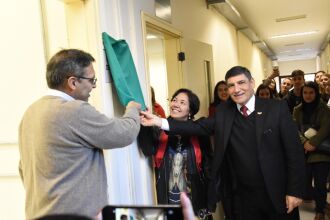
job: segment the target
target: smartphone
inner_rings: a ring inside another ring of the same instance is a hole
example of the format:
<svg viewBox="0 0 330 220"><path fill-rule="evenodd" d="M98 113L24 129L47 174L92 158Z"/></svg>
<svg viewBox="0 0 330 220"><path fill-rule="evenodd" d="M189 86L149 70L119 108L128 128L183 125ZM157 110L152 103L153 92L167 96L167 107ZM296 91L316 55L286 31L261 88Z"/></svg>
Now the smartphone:
<svg viewBox="0 0 330 220"><path fill-rule="evenodd" d="M168 205L146 206L141 206L123 205L117 206L111 205L105 206L102 211L103 220L182 220L183 218L182 207L179 205Z"/></svg>

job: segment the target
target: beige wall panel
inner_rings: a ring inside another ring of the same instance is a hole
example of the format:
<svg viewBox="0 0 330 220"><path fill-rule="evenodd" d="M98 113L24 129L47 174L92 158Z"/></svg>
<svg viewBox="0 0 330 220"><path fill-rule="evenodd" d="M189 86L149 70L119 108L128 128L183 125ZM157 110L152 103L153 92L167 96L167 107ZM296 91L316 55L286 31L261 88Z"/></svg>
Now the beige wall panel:
<svg viewBox="0 0 330 220"><path fill-rule="evenodd" d="M241 65L248 68L249 69L251 68L253 60L252 61L253 57L254 51L252 42L242 33L238 31L237 33L238 37L238 49L239 65Z"/></svg>
<svg viewBox="0 0 330 220"><path fill-rule="evenodd" d="M45 72L45 64L43 43L39 7L38 1L27 2L23 1L14 0L6 2L6 7L0 7L0 25L3 30L1 36L0 47L2 52L0 56L2 67L0 75L3 83L0 87L0 96L2 104L0 110L0 143L17 143L18 129L20 120L26 108L35 100L41 96L46 91Z"/></svg>
<svg viewBox="0 0 330 220"><path fill-rule="evenodd" d="M252 55L255 53L251 41L244 36L239 36L243 34L237 34L236 28L226 19L211 7L207 9L205 1L201 0L182 0L178 1L172 1L172 22L175 27L182 31L183 37L187 37L196 40L212 45L213 53L214 77L213 86L219 81L224 79L224 76L227 70L233 66L240 64L245 65L249 68L253 67L257 71L253 71L257 74L256 78L263 78L264 72L271 70L270 60L264 60L263 55L257 55L259 56ZM189 5L189 9L187 11L187 5ZM256 58L256 61L252 60ZM261 65L258 67L255 65ZM258 53L263 53L259 51Z"/></svg>
<svg viewBox="0 0 330 220"><path fill-rule="evenodd" d="M307 60L288 61L284 61L278 62L279 66L280 74L283 75L290 75L294 69L300 69L302 70L306 73L312 73L316 72L316 59L309 59Z"/></svg>
<svg viewBox="0 0 330 220"><path fill-rule="evenodd" d="M205 1L201 0L181 0L179 1L172 1L172 22L175 27L182 31L184 37L185 37L199 41L212 45L214 65L214 84L218 81L223 80L226 71L231 67L238 64L237 43L236 28L231 24L221 15L212 8L207 9ZM187 10L187 5L189 5L189 10Z"/></svg>

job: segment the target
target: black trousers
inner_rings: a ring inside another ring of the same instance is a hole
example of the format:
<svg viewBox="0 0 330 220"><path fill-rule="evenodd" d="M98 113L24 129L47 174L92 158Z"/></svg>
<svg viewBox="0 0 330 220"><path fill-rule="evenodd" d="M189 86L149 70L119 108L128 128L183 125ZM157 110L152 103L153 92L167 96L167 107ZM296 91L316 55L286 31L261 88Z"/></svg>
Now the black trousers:
<svg viewBox="0 0 330 220"><path fill-rule="evenodd" d="M324 208L326 207L327 191L327 179L330 167L330 163L328 162L319 162L317 163L307 163L306 167L307 175L307 179L309 175L310 177L309 181L314 180L313 194L313 198L315 201L316 206L315 210L320 213L324 213Z"/></svg>
<svg viewBox="0 0 330 220"><path fill-rule="evenodd" d="M240 189L236 197L239 201L236 201L237 215L234 220L242 220L300 220L298 208L295 208L290 214L284 213L278 213L276 210L265 189L252 190L250 189Z"/></svg>

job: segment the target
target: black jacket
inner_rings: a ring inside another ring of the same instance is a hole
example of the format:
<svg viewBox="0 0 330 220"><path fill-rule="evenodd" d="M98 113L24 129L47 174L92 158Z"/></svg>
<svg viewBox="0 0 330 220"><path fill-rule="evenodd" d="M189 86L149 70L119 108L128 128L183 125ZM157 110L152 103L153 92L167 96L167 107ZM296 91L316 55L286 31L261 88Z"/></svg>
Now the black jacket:
<svg viewBox="0 0 330 220"><path fill-rule="evenodd" d="M190 141L190 136L182 136L182 144L187 147L188 156L187 156L189 163L187 166L187 180L190 184L191 188L191 199L195 212L201 209L209 208L207 206L215 206L215 204L209 205L207 197L208 193L208 186L211 173L211 169L213 152L209 136L198 136L198 139L202 155L202 161L201 172L198 172L195 159L195 153ZM168 204L168 188L170 164L168 158L168 147L167 147L162 161L160 167L155 169L156 180L157 200L159 204ZM158 142L160 133L159 129L152 127L143 127L142 125L138 138L139 146L145 156L151 156L155 155L158 149ZM175 144L177 141L177 137L173 135L168 135L168 144Z"/></svg>
<svg viewBox="0 0 330 220"><path fill-rule="evenodd" d="M280 214L286 211L285 195L289 195L302 198L305 187L305 169L303 148L299 140L297 127L293 121L285 101L275 100L261 100L256 97L255 107L256 117L256 131L258 158L262 174L264 178L266 189L276 209ZM212 186L209 192L209 199L214 202L222 199L226 209L232 212L233 191L237 185L234 176L230 171L230 162L226 156L232 126L237 109L236 104L232 102L228 102L218 105L216 111L214 118L202 119L195 122L187 122L169 121L170 130L170 134L210 135L214 134L215 140L215 145L214 158L212 168L211 182ZM233 214L226 212L227 216Z"/></svg>

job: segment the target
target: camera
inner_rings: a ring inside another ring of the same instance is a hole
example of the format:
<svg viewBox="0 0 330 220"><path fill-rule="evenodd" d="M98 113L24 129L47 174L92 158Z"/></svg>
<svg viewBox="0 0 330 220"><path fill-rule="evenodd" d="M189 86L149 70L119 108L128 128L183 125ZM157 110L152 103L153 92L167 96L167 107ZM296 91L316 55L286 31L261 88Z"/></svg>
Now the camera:
<svg viewBox="0 0 330 220"><path fill-rule="evenodd" d="M179 205L168 205L146 206L141 206L123 205L117 206L111 205L105 206L102 211L103 219L104 220L183 220L182 207Z"/></svg>

